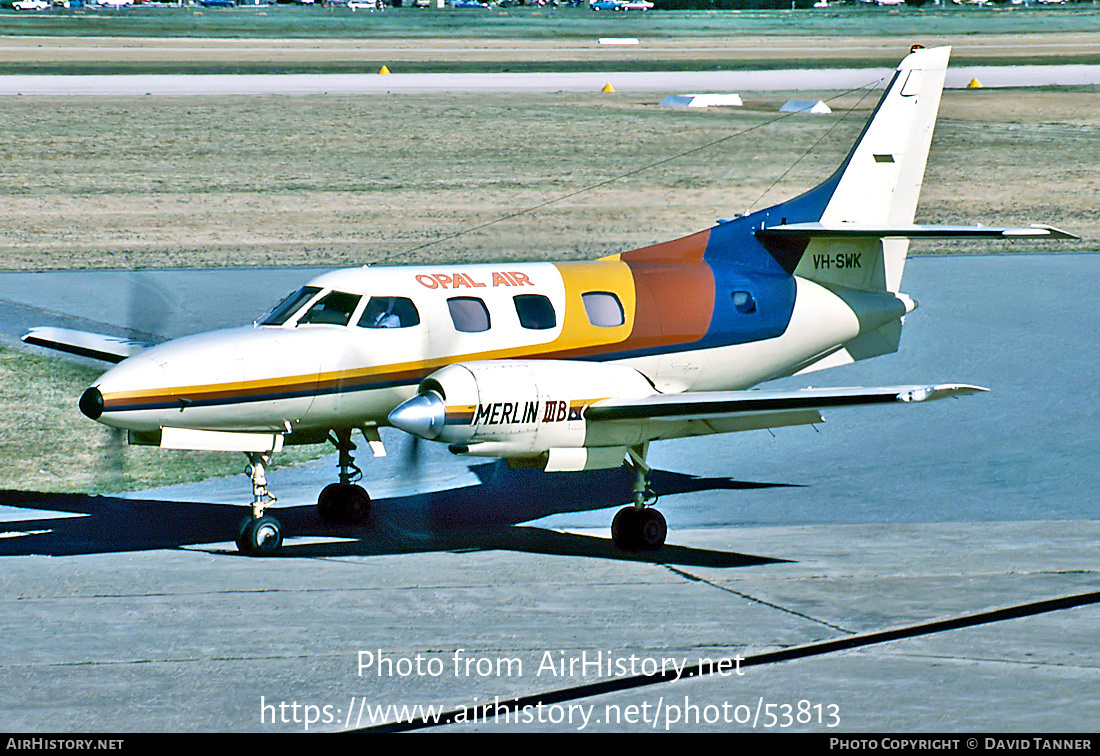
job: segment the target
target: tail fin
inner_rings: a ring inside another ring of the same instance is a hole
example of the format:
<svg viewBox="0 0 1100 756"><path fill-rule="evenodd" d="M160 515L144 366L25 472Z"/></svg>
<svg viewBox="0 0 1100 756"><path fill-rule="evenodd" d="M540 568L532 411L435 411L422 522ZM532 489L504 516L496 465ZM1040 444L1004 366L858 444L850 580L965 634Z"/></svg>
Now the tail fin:
<svg viewBox="0 0 1100 756"><path fill-rule="evenodd" d="M915 50L902 61L855 145L837 171L827 180L806 194L763 212L769 216L756 236L773 254L781 246L787 256L798 255L798 264L790 268L795 274L827 285L832 284L865 291L898 292L909 243L908 239L841 233L845 229L897 229L913 223L944 82L950 47ZM802 224L801 234L794 229L784 236L778 227ZM824 228L834 229L836 236L825 235Z"/></svg>
<svg viewBox="0 0 1100 756"><path fill-rule="evenodd" d="M898 293L910 238L952 238L1051 239L1076 237L1048 226L1017 228L915 225L914 218L942 92L951 48L914 49L899 65L863 131L841 166L827 180L798 197L750 214L723 220L707 231L615 256L625 261L654 262L709 260L769 274L794 275L831 287L883 294Z"/></svg>
<svg viewBox="0 0 1100 756"><path fill-rule="evenodd" d="M899 227L913 223L940 101L950 50L949 46L914 51L902 61L871 119L840 170L836 186L819 220L824 225L851 223L863 226ZM821 238L810 243L796 272L820 283L831 282L862 290L898 292L909 245L908 238L831 239ZM833 263L860 262L853 254L862 254L865 267L840 267ZM835 248L838 244L846 247L842 253ZM853 251L853 241L860 249Z"/></svg>
<svg viewBox="0 0 1100 756"><path fill-rule="evenodd" d="M769 208L719 222L709 233L628 253L637 257L658 257L680 252L685 243L693 249L705 244L705 259L728 262L755 270L798 275L824 283L877 292L897 291L908 243L903 234L867 234L868 227L886 228L912 225L945 76L950 47L914 50L901 62L854 147L839 168L821 184L799 196ZM850 229L859 228L863 233L852 235Z"/></svg>
<svg viewBox="0 0 1100 756"><path fill-rule="evenodd" d="M902 61L862 134L835 176L836 184L819 218L821 224L852 223L867 226L899 226L913 223L942 91L950 51L949 47L915 50Z"/></svg>

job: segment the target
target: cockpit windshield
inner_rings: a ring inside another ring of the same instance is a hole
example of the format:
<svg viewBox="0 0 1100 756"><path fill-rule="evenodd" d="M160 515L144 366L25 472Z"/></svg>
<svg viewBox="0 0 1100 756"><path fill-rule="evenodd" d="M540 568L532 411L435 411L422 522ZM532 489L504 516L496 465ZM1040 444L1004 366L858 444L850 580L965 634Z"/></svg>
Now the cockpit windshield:
<svg viewBox="0 0 1100 756"><path fill-rule="evenodd" d="M282 325L306 303L321 291L320 287L307 286L301 288L286 298L258 323L262 325L276 326Z"/></svg>

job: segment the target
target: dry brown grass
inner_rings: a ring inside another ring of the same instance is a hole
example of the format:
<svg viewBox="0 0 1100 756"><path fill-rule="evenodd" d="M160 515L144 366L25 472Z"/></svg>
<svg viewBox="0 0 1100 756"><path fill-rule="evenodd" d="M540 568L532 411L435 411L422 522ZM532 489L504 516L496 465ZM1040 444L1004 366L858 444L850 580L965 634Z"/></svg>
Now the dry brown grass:
<svg viewBox="0 0 1100 756"><path fill-rule="evenodd" d="M835 116L789 118L769 125L784 94L751 97L745 109L696 112L656 107L657 97L573 94L170 98L11 98L0 111L0 269L329 264L357 264L373 261L587 258L663 240L706 227L715 219L792 196L831 171L847 151L875 99L869 96L846 118L839 111L857 104L854 95L841 99ZM1084 243L1046 245L1060 250L1093 249L1098 227L1100 124L1094 87L1074 90L987 90L946 92L918 219L939 222L1049 222L1088 238ZM410 248L574 191L745 129L751 131L707 150L521 216L413 253ZM941 242L922 246L923 252L954 249Z"/></svg>
<svg viewBox="0 0 1100 756"><path fill-rule="evenodd" d="M918 28L890 34L861 29L853 34L819 33L788 27L784 32L747 33L723 19L727 33L712 30L709 34L677 31L667 13L660 27L645 28L637 46L600 46L596 38L613 34L631 36L629 31L590 29L571 35L551 33L518 37L493 36L472 23L465 34L387 37L374 34L296 38L181 36L10 36L0 43L0 65L77 73L107 69L116 71L255 70L357 70L373 73L384 63L397 73L425 70L623 70L662 70L687 66L701 70L723 67L892 66L914 41L929 47L950 44L955 65L1051 62L1093 62L1100 54L1100 35L1092 18L1083 19L1080 32L978 33Z"/></svg>

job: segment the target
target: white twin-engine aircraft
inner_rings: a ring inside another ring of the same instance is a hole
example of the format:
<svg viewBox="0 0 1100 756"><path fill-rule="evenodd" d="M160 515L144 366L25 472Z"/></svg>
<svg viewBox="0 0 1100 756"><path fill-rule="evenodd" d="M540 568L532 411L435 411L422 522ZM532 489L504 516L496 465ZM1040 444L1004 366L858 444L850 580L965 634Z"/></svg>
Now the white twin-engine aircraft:
<svg viewBox="0 0 1100 756"><path fill-rule="evenodd" d="M656 440L821 422L821 408L930 400L985 390L962 384L799 390L749 390L763 382L897 351L904 316L917 305L899 290L909 239L932 237L1073 238L1050 227L1006 228L914 225L913 221L950 49L916 49L902 61L858 141L839 169L818 187L782 204L734 218L691 236L590 262L357 268L321 274L250 326L195 335L144 348L124 340L52 328L32 329L25 341L119 362L82 395L78 406L89 418L129 432L129 442L178 449L246 452L253 486L252 516L243 521L236 543L244 554L273 555L283 543L282 525L264 509L271 500L264 467L285 444L333 442L339 452L340 479L319 493L318 512L327 522L362 523L371 505L353 458L352 431L359 429L377 455L384 454L377 428L389 425L424 439L447 443L455 454L494 457L552 472L632 466L635 476L633 502L614 516L612 541L627 551L660 549L667 529L647 482L647 445Z"/></svg>

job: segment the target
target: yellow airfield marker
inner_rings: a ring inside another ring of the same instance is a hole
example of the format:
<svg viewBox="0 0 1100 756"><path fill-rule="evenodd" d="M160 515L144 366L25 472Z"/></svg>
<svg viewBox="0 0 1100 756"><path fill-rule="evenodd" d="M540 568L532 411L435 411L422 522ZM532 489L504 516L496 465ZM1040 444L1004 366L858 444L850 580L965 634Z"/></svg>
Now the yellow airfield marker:
<svg viewBox="0 0 1100 756"><path fill-rule="evenodd" d="M968 84L966 88L972 89L977 88L982 88L982 84L975 78L972 78Z"/></svg>
<svg viewBox="0 0 1100 756"><path fill-rule="evenodd" d="M610 83L606 83L604 87L602 88L601 93L614 93L615 90Z"/></svg>
<svg viewBox="0 0 1100 756"><path fill-rule="evenodd" d="M381 69L379 70L378 74L381 75L386 75L390 74L390 72L387 66L383 65Z"/></svg>

